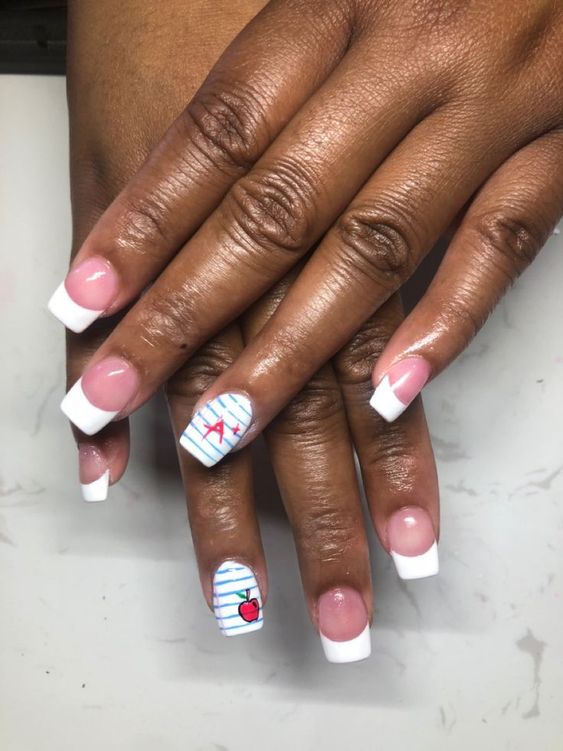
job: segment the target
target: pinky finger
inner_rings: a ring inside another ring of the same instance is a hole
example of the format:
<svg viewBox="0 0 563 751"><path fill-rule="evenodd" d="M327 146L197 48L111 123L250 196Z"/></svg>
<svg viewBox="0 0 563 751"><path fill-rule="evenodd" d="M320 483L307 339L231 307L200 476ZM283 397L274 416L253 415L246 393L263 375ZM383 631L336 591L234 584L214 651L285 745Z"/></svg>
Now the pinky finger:
<svg viewBox="0 0 563 751"><path fill-rule="evenodd" d="M446 368L466 347L482 326L506 290L532 262L548 238L563 213L563 129L543 136L515 154L488 180L472 202L427 292L394 334L378 361L373 374L374 393L369 404L386 420L393 421L403 413L429 380Z"/></svg>
<svg viewBox="0 0 563 751"><path fill-rule="evenodd" d="M130 444L129 423L127 419L109 425L102 431L94 436L88 436L74 427L73 432L77 443L79 460L79 478L83 500L90 502L104 501L107 499L109 486L117 483L124 473L128 462Z"/></svg>
<svg viewBox="0 0 563 751"><path fill-rule="evenodd" d="M109 487L119 481L126 469L129 457L130 443L129 421L126 419L111 423L95 435L89 436L71 424L78 451L79 478L82 496L85 501L90 502L104 501L108 498ZM79 335L67 333L67 385L75 382L81 375L92 353L106 337L112 323L104 322L100 325L95 326L87 333Z"/></svg>

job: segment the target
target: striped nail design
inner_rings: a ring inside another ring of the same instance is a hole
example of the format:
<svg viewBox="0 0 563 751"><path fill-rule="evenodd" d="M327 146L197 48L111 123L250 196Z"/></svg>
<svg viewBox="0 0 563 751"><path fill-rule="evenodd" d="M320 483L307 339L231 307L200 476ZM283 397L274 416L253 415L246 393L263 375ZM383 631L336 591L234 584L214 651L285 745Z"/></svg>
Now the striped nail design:
<svg viewBox="0 0 563 751"><path fill-rule="evenodd" d="M222 394L209 402L195 414L180 438L180 445L205 466L210 467L215 465L227 454L235 448L246 432L252 420L252 407L250 401L245 397L239 394Z"/></svg>
<svg viewBox="0 0 563 751"><path fill-rule="evenodd" d="M222 634L226 636L234 636L247 633L261 629L263 624L262 599L255 576L251 569L241 563L231 560L222 563L215 573L213 584L213 604L216 620Z"/></svg>

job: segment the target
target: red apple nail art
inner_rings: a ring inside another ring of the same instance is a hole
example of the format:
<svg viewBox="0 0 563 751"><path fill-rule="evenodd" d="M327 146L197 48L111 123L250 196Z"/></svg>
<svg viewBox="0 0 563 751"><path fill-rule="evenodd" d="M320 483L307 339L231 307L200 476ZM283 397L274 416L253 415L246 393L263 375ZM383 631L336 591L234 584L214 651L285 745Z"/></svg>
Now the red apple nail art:
<svg viewBox="0 0 563 751"><path fill-rule="evenodd" d="M257 598L250 598L250 589L246 589L245 593L238 592L239 598L243 599L243 603L239 604L238 611L241 618L248 623L258 620L260 611L260 606Z"/></svg>

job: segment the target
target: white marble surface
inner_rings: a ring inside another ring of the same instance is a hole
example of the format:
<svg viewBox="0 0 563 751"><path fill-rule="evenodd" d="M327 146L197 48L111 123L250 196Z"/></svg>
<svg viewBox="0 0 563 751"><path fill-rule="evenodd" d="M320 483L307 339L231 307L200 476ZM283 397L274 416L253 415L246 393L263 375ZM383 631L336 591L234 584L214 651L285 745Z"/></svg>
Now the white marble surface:
<svg viewBox="0 0 563 751"><path fill-rule="evenodd" d="M269 476L260 480L263 529L272 582L266 628L246 639L222 639L200 593L173 451L160 403L151 405L134 420L135 445L130 470L107 504L85 504L80 500L74 445L58 406L63 390L63 333L43 306L65 269L69 231L64 80L0 77L0 327L2 340L0 454L0 746L3 751L217 751L345 749L560 751L563 746L563 438L561 424L563 413L563 238L552 238L534 266L518 284L465 355L427 391L426 404L439 462L443 503L442 572L436 580L401 584L383 553L374 549L377 616L373 634L374 655L369 662L348 666L327 665L305 613L291 539Z"/></svg>

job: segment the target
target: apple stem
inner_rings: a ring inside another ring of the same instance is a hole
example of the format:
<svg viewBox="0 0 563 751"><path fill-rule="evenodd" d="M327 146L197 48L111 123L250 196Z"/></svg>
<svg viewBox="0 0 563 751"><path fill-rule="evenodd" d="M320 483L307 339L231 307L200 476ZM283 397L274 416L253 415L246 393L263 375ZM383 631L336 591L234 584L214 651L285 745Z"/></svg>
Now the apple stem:
<svg viewBox="0 0 563 751"><path fill-rule="evenodd" d="M247 589L246 592L246 600L249 601L250 599L250 589Z"/></svg>

